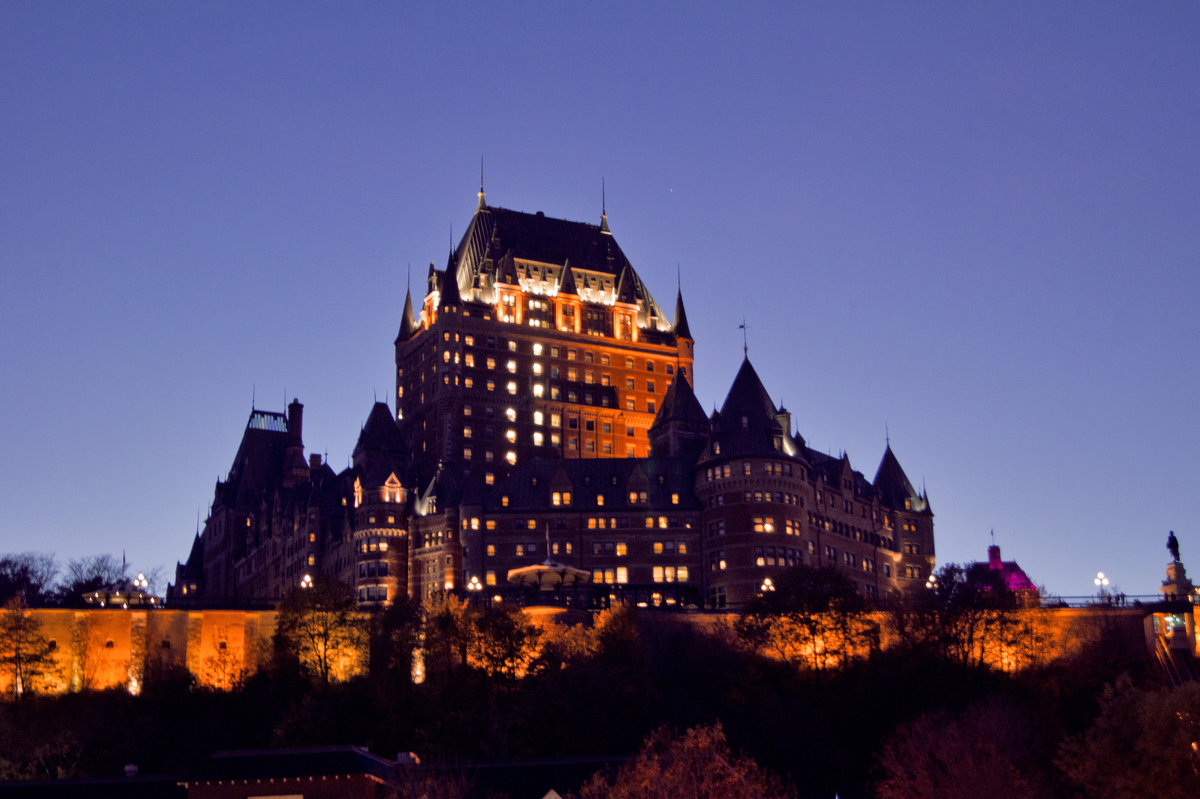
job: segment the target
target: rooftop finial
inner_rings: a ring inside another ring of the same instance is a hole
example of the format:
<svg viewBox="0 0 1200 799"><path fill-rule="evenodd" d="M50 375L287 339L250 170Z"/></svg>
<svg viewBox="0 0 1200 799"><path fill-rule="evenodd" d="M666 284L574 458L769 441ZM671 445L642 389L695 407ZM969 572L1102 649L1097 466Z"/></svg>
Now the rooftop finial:
<svg viewBox="0 0 1200 799"><path fill-rule="evenodd" d="M885 445L890 448L890 431L888 425L888 423L885 419Z"/></svg>
<svg viewBox="0 0 1200 799"><path fill-rule="evenodd" d="M995 544L994 528L993 527L990 531L990 537L991 545L994 546Z"/></svg>
<svg viewBox="0 0 1200 799"><path fill-rule="evenodd" d="M677 292L681 292L681 272L680 263L677 259Z"/></svg>
<svg viewBox="0 0 1200 799"><path fill-rule="evenodd" d="M602 203L601 226L601 231L606 232L610 232L607 220L606 209L606 187L605 180L602 176Z"/></svg>
<svg viewBox="0 0 1200 799"><path fill-rule="evenodd" d="M748 358L748 348L747 325L744 316L743 320L739 327L743 333L743 343L744 357Z"/></svg>
<svg viewBox="0 0 1200 799"><path fill-rule="evenodd" d="M485 207L484 176L484 158L481 153L480 162L480 186L478 196L478 204L477 208L481 209Z"/></svg>

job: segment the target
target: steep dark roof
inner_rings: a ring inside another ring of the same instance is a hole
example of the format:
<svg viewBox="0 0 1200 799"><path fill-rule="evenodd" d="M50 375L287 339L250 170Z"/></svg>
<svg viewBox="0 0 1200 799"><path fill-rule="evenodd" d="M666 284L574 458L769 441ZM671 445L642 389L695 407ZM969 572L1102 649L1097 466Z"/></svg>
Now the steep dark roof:
<svg viewBox="0 0 1200 799"><path fill-rule="evenodd" d="M257 497L262 492L273 488L281 480L285 453L288 445L287 420L284 414L263 411L255 409L251 413L235 458L226 480L218 485L218 502L228 506L236 506Z"/></svg>
<svg viewBox="0 0 1200 799"><path fill-rule="evenodd" d="M689 429L703 430L708 428L708 417L695 396L693 389L681 370L677 370L656 416L650 427L651 432L671 422L681 423Z"/></svg>
<svg viewBox="0 0 1200 799"><path fill-rule="evenodd" d="M357 460L361 454L383 452L402 457L407 453L404 441L397 424L387 404L382 402L375 402L361 431L351 457Z"/></svg>
<svg viewBox="0 0 1200 799"><path fill-rule="evenodd" d="M188 580L204 580L204 572L203 543L200 535L196 533L193 544L186 562L183 566L182 570L177 569L177 580L181 577Z"/></svg>
<svg viewBox="0 0 1200 799"><path fill-rule="evenodd" d="M416 329L416 324L411 297L411 289L407 289L405 300L399 331L395 343L399 343L408 339Z"/></svg>
<svg viewBox="0 0 1200 799"><path fill-rule="evenodd" d="M720 410L712 416L710 437L704 459L738 456L749 456L791 457L802 460L797 446L785 424L786 416L782 411L777 410L756 372L747 357L743 362Z"/></svg>
<svg viewBox="0 0 1200 799"><path fill-rule="evenodd" d="M617 275L629 262L613 237L604 233L600 226L548 217L541 213L533 214L488 206L478 210L455 253L461 270L464 264L478 268L478 262L487 257L497 259L507 252L515 258L561 265L569 261L573 267Z"/></svg>
<svg viewBox="0 0 1200 799"><path fill-rule="evenodd" d="M680 338L692 339L681 294L681 290L677 290L677 295L673 327L675 335Z"/></svg>
<svg viewBox="0 0 1200 799"><path fill-rule="evenodd" d="M462 301L459 289L457 276L451 267L448 266L446 272L441 279L442 291L440 299L440 304L444 305L460 305Z"/></svg>
<svg viewBox="0 0 1200 799"><path fill-rule="evenodd" d="M888 443L875 476L874 485L883 503L892 508L905 508L905 500L909 500L913 510L924 510L924 504L913 487Z"/></svg>

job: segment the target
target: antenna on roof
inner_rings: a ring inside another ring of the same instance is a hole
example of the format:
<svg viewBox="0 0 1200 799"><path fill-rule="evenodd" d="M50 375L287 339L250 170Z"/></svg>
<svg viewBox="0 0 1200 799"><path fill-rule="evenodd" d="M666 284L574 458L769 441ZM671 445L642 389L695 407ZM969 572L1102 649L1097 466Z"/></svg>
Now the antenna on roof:
<svg viewBox="0 0 1200 799"><path fill-rule="evenodd" d="M990 532L990 535L991 545L995 546L995 542L994 529L993 527Z"/></svg>
<svg viewBox="0 0 1200 799"><path fill-rule="evenodd" d="M199 525L200 517L200 506L197 506L196 523L196 534L199 535L200 529Z"/></svg>
<svg viewBox="0 0 1200 799"><path fill-rule="evenodd" d="M252 384L252 411L256 410L255 409L256 393L256 385Z"/></svg>
<svg viewBox="0 0 1200 799"><path fill-rule="evenodd" d="M887 420L885 418L885 442L886 446L890 448L890 433Z"/></svg>
<svg viewBox="0 0 1200 799"><path fill-rule="evenodd" d="M743 332L743 343L744 357L748 358L748 349L747 326L745 319L743 316L743 320L739 327Z"/></svg>
<svg viewBox="0 0 1200 799"><path fill-rule="evenodd" d="M681 293L681 272L680 263L677 259L677 291Z"/></svg>

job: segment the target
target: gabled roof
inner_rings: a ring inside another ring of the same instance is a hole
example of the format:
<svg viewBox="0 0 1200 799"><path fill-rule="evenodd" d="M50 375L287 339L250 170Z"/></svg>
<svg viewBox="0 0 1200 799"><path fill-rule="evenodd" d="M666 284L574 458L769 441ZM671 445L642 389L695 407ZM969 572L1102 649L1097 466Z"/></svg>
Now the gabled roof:
<svg viewBox="0 0 1200 799"><path fill-rule="evenodd" d="M561 274L560 284L558 288L558 293L566 295L578 295L578 290L574 278L574 271L570 266L569 260L564 262L564 264Z"/></svg>

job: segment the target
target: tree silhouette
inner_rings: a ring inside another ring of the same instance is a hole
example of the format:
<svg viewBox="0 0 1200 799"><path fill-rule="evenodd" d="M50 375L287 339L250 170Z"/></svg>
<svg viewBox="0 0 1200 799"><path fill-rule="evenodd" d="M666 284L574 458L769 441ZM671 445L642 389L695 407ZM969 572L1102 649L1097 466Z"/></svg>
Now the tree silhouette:
<svg viewBox="0 0 1200 799"><path fill-rule="evenodd" d="M57 676L57 667L53 656L54 646L42 635L40 623L31 613L21 598L17 596L9 600L0 614L0 667L9 678L8 692L15 698L20 699L23 695L39 690Z"/></svg>

